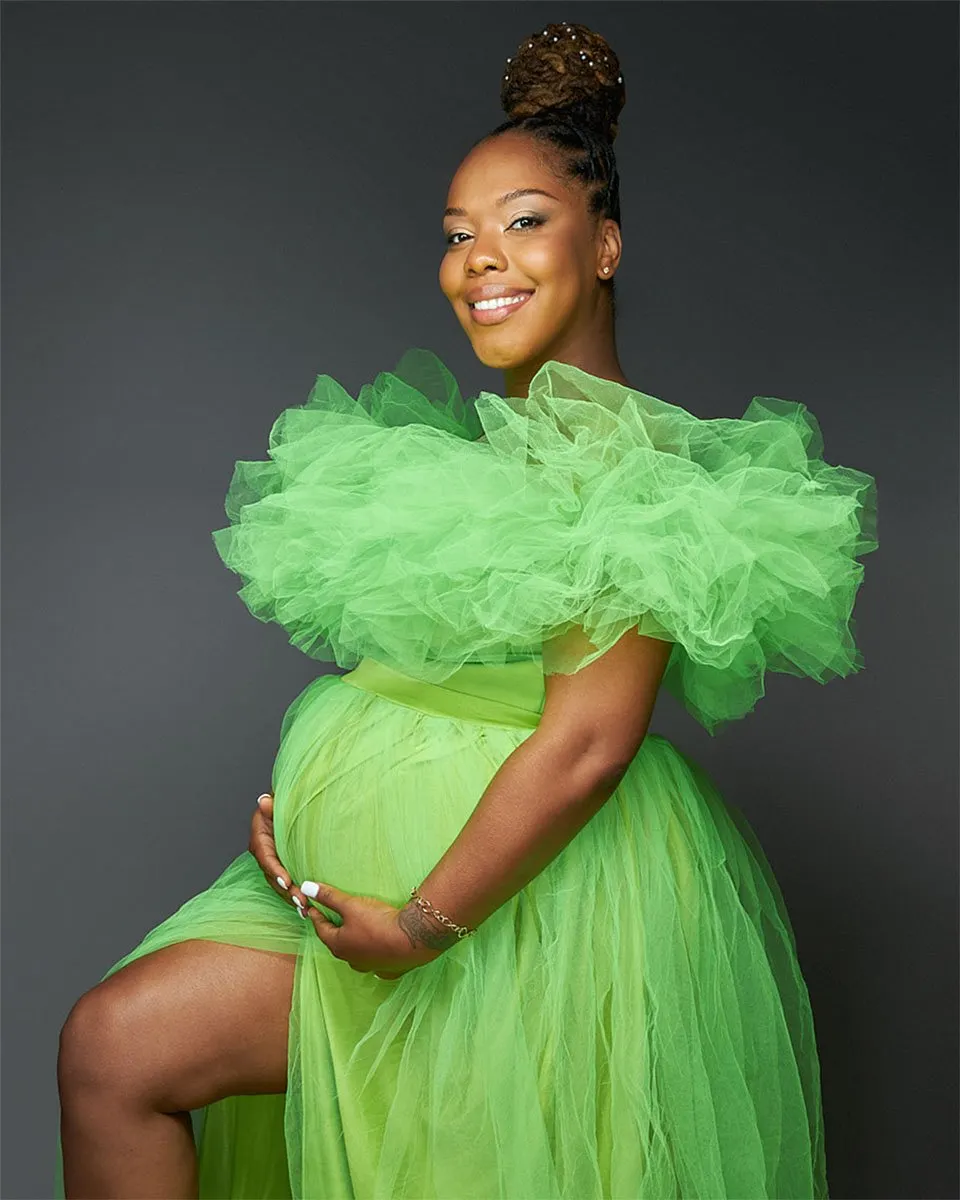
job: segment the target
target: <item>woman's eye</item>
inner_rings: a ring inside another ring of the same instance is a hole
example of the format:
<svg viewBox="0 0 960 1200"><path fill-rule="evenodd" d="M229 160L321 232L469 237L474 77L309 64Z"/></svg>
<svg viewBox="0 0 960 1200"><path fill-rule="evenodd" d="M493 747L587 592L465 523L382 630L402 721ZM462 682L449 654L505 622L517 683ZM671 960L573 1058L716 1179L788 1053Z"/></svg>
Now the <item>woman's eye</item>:
<svg viewBox="0 0 960 1200"><path fill-rule="evenodd" d="M545 217L534 215L525 215L515 219L507 228L520 227L521 231L537 227L545 223ZM455 231L445 236L445 244L448 246L454 246L462 244L458 239L471 236L463 231ZM531 224L521 226L520 222L528 222Z"/></svg>
<svg viewBox="0 0 960 1200"><path fill-rule="evenodd" d="M527 226L524 228L529 228L538 226L544 224L544 217L526 215L518 218L513 222L511 224L510 228L522 221L527 221L532 222L532 226Z"/></svg>

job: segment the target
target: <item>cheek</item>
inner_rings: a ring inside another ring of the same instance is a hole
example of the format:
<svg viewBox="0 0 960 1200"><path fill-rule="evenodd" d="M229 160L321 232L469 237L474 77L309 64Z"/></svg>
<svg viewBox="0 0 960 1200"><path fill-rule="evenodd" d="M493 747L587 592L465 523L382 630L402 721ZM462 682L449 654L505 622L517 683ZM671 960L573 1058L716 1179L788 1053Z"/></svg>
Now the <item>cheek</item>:
<svg viewBox="0 0 960 1200"><path fill-rule="evenodd" d="M462 284L463 267L461 262L457 262L454 255L446 254L442 260L439 267L437 276L440 289L444 297L449 304L461 326L469 334L471 330L471 322L469 314L458 300Z"/></svg>
<svg viewBox="0 0 960 1200"><path fill-rule="evenodd" d="M523 273L533 280L545 295L549 295L551 308L556 313L566 313L575 307L581 290L580 280L582 265L572 246L563 239L551 240L544 239L536 244L531 244L517 263Z"/></svg>
<svg viewBox="0 0 960 1200"><path fill-rule="evenodd" d="M453 269L449 254L445 254L441 259L438 271L438 282L441 290L447 299L451 299L454 284L453 275Z"/></svg>

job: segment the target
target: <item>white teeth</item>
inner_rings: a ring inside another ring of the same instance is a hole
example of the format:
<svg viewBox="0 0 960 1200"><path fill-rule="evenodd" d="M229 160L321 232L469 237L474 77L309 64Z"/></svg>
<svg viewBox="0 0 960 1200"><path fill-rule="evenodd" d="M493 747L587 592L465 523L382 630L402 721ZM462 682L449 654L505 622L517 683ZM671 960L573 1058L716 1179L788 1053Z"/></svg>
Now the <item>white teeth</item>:
<svg viewBox="0 0 960 1200"><path fill-rule="evenodd" d="M501 297L489 300L482 300L474 303L473 308L482 310L493 309L504 307L521 302L526 298L526 292L525 294L506 297Z"/></svg>

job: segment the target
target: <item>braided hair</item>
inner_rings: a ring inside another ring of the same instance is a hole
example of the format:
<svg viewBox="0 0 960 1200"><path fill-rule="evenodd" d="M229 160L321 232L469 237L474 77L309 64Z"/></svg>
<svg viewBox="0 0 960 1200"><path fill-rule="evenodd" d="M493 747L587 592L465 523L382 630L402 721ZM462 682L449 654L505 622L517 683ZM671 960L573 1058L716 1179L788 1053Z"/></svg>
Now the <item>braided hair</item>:
<svg viewBox="0 0 960 1200"><path fill-rule="evenodd" d="M619 177L613 144L618 131L618 118L626 100L619 59L604 38L584 25L563 22L549 24L523 40L514 55L506 59L499 97L507 119L479 140L484 141L512 130L529 134L560 152L558 156L564 176L588 188L588 212L621 223ZM601 281L613 302L614 280Z"/></svg>

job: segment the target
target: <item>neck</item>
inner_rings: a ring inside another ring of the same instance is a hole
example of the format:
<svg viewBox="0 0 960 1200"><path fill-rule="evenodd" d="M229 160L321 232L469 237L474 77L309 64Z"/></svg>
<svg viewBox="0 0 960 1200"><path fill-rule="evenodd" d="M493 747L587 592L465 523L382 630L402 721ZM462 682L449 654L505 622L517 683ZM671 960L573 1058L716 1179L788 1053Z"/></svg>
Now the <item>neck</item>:
<svg viewBox="0 0 960 1200"><path fill-rule="evenodd" d="M562 347L548 348L535 358L504 371L504 396L526 397L533 377L546 361L555 361L569 364L597 377L614 381L626 385L630 385L620 364L614 337L612 333L601 341L592 336L568 342Z"/></svg>

